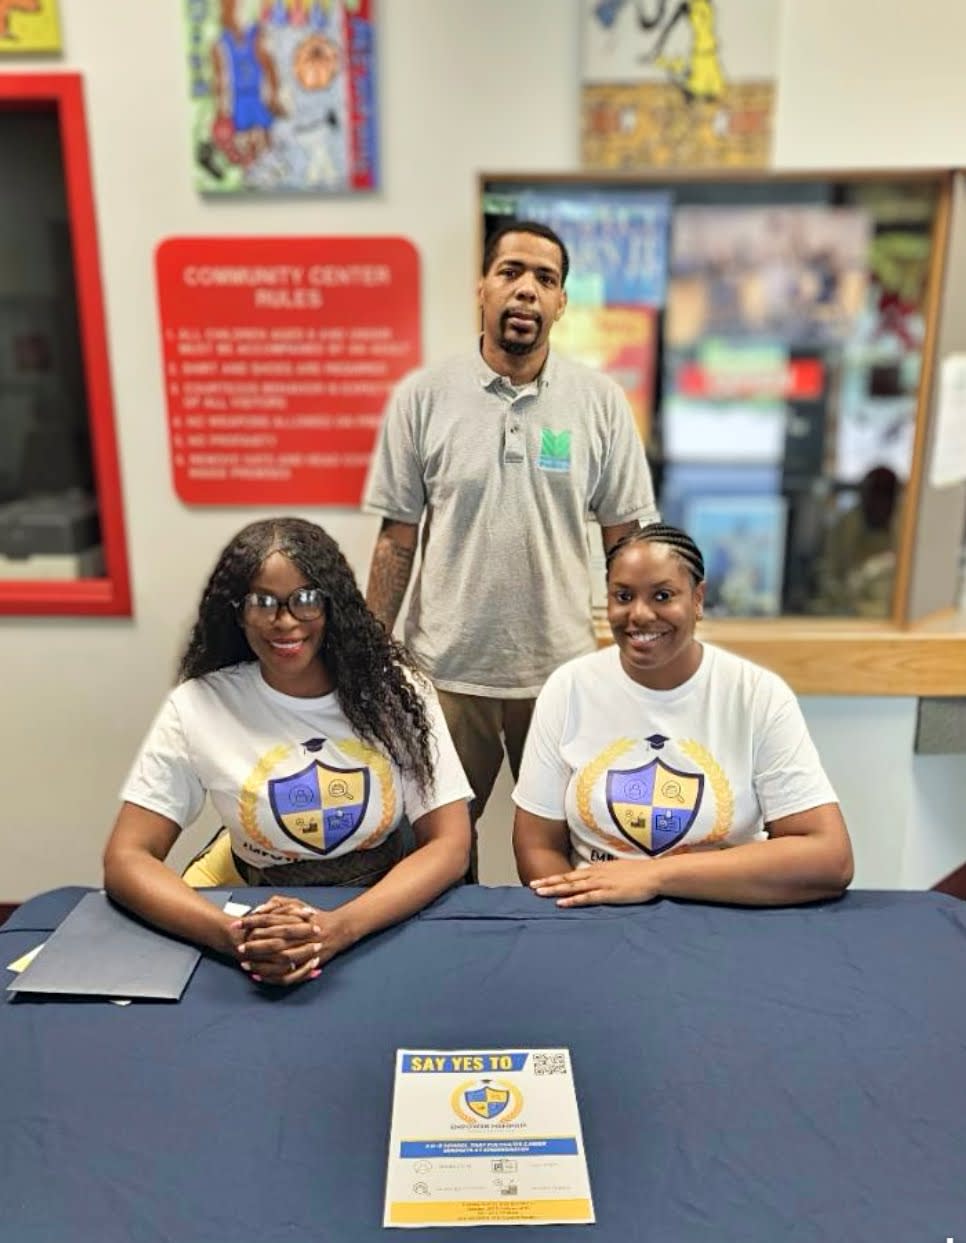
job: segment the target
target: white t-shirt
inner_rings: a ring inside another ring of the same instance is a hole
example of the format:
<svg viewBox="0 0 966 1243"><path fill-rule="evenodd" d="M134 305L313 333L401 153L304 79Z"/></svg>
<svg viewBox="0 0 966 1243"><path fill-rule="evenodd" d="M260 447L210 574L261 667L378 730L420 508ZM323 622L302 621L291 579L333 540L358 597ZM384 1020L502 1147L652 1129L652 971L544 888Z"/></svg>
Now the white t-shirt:
<svg viewBox="0 0 966 1243"><path fill-rule="evenodd" d="M160 813L184 829L200 815L207 794L230 831L234 853L257 868L313 858L333 857L376 846L397 828L404 814L413 822L439 805L473 797L433 690L420 686L434 738L435 786L422 795L410 774L400 772L385 753L356 737L334 692L317 698L293 698L266 685L257 662L248 662L182 683L169 693L122 788L121 799Z"/></svg>
<svg viewBox="0 0 966 1243"><path fill-rule="evenodd" d="M538 697L513 798L520 808L550 820L565 820L569 828L573 862L578 865L616 857L655 856L679 847L708 848L739 844L763 837L765 823L837 800L812 742L795 696L779 676L731 653L704 643L699 670L684 684L670 691L647 690L622 670L616 646L570 661L553 674Z"/></svg>

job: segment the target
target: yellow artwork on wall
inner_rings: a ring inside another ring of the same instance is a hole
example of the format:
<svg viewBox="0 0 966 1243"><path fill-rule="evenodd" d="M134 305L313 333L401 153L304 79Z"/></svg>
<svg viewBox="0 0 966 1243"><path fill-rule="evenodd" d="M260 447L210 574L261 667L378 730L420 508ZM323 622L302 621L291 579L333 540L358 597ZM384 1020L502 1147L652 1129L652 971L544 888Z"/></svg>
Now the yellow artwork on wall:
<svg viewBox="0 0 966 1243"><path fill-rule="evenodd" d="M587 168L623 171L647 168L681 167L698 168L759 168L767 166L770 155L775 90L773 82L726 82L714 99L688 98L676 84L647 82L620 84L592 84L583 86L581 145L582 164Z"/></svg>
<svg viewBox="0 0 966 1243"><path fill-rule="evenodd" d="M769 163L778 55L780 0L624 0L582 0L582 162L586 168L625 170L668 167L713 168L764 167Z"/></svg>
<svg viewBox="0 0 966 1243"><path fill-rule="evenodd" d="M45 52L56 52L61 50L61 34L56 0L0 0L0 55Z"/></svg>

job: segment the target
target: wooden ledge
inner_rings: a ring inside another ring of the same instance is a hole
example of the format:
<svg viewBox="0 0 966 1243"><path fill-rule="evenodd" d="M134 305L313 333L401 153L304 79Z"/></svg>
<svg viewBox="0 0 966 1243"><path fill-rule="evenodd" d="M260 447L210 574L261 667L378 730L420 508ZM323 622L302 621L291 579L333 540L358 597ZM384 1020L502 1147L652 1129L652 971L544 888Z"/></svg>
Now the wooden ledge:
<svg viewBox="0 0 966 1243"><path fill-rule="evenodd" d="M698 636L778 673L799 695L906 696L966 696L966 631L963 617L952 615L902 630L887 622L845 619L710 620L699 625ZM600 647L613 642L603 617L595 623Z"/></svg>

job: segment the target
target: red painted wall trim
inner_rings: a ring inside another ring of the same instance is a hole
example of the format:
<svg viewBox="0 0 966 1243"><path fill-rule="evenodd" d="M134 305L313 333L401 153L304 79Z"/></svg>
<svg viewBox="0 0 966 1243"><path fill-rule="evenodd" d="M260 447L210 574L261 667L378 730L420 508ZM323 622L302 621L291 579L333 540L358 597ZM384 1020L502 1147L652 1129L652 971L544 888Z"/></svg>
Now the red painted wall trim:
<svg viewBox="0 0 966 1243"><path fill-rule="evenodd" d="M131 615L131 596L100 268L95 210L81 76L75 73L36 74L0 72L0 111L54 109L58 114L77 300L77 308L89 417L95 486L100 518L106 576L100 579L52 581L0 581L0 614L37 614Z"/></svg>

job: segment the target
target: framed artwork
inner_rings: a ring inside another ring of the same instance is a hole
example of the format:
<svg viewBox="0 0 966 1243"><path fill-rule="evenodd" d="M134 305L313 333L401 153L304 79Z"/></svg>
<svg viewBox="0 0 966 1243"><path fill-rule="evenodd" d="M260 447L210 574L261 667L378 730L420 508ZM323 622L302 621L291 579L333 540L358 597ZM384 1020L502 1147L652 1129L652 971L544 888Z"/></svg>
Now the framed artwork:
<svg viewBox="0 0 966 1243"><path fill-rule="evenodd" d="M581 155L585 169L622 171L677 167L714 168L764 167L769 164L779 47L780 0L595 0L581 0Z"/></svg>
<svg viewBox="0 0 966 1243"><path fill-rule="evenodd" d="M0 56L59 52L61 48L61 36L57 0L0 0Z"/></svg>
<svg viewBox="0 0 966 1243"><path fill-rule="evenodd" d="M195 186L204 193L218 194L308 191L341 193L376 189L379 183L375 0L184 0Z"/></svg>

